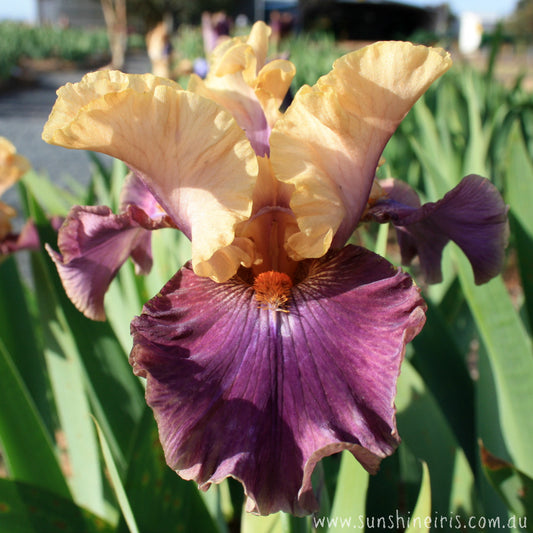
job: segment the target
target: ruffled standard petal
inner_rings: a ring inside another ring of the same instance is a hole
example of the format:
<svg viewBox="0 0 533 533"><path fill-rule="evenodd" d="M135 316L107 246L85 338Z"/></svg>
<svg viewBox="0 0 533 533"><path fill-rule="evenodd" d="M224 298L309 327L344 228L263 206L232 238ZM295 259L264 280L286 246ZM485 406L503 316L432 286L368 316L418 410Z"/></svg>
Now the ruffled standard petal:
<svg viewBox="0 0 533 533"><path fill-rule="evenodd" d="M210 59L211 66L205 81L193 74L190 79L188 90L214 100L232 113L240 127L246 132L251 144L258 156L262 157L269 154L269 138L272 127L280 115L279 108L289 88L295 73L295 67L291 62L279 59L265 65L270 28L260 21L254 24L248 38L237 37L223 43L217 47Z"/></svg>
<svg viewBox="0 0 533 533"><path fill-rule="evenodd" d="M150 230L173 226L169 218L163 217L154 221L136 206L130 206L122 215L115 215L106 206L91 206L83 207L77 206L72 209L58 233L58 242L59 254L46 244L46 248L56 266L66 293L77 308L86 316L94 320L105 320L104 297L109 285L124 262L131 256L140 272L149 272L152 262L150 247Z"/></svg>
<svg viewBox="0 0 533 533"><path fill-rule="evenodd" d="M111 71L87 74L79 84L68 84L58 91L58 99L43 132L43 140L69 148L78 148L102 152L124 161L148 186L163 209L192 241L192 257L194 267L209 260L217 251L232 244L236 226L249 217L251 210L251 196L257 175L257 163L255 154L244 133L229 113L217 104L200 96L180 89L178 85L168 80L150 75L129 75ZM225 269L224 275L233 275L240 266L238 262Z"/></svg>
<svg viewBox="0 0 533 533"><path fill-rule="evenodd" d="M441 259L444 246L451 240L461 248L471 263L476 284L486 283L501 272L509 233L507 214L508 209L497 189L488 179L475 175L469 175L437 202L427 203L421 206L417 193L406 183L393 179L385 180L379 183L387 196L381 198L368 210L367 217L382 222L392 222L396 228L403 262L408 265L418 254L422 273L428 283L442 282Z"/></svg>
<svg viewBox="0 0 533 533"><path fill-rule="evenodd" d="M270 128L274 126L277 121L282 115L280 108L286 97L293 79L296 73L296 69L293 63L284 59L274 59L263 67L258 74L255 84L255 92L256 96L260 102Z"/></svg>
<svg viewBox="0 0 533 533"><path fill-rule="evenodd" d="M439 49L433 49L402 42L380 42L346 55L336 61L332 71L317 82L312 88L305 86L299 91L283 117L276 122L270 138L272 164L277 178L296 187L290 204L297 217L300 232L294 235L289 243L289 252L295 260L321 256L332 246L337 249L343 245L355 228L365 208L380 155L393 132L415 102L431 84L451 66L450 55Z"/></svg>
<svg viewBox="0 0 533 533"><path fill-rule="evenodd" d="M259 308L253 288L237 278L221 285L195 275L189 267L183 268L143 310L143 314L132 322L134 345L130 358L136 374L147 379L146 398L155 415L168 464L186 479L195 479L203 490L231 475L243 483L247 497L247 510L266 515L280 510L305 515L317 508L310 481L313 469L320 458L348 448L369 472L375 472L382 458L392 453L399 441L396 429L394 402L396 383L406 344L420 331L425 319L423 302L409 275L395 270L388 262L361 248L347 247L338 254L304 264L308 269L303 280L294 286L284 313Z"/></svg>

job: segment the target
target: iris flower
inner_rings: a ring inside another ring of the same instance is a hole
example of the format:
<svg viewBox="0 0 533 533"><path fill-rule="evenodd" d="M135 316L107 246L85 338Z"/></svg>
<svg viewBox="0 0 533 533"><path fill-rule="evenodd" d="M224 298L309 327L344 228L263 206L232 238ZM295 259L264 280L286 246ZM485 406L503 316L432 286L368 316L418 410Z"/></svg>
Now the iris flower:
<svg viewBox="0 0 533 533"><path fill-rule="evenodd" d="M429 85L451 66L447 52L401 42L381 42L343 56L313 87L302 87L285 113L278 111L295 71L291 63L283 60L267 63L268 27L257 22L248 38L230 39L215 50L207 80L193 79L187 91L167 79L114 72L89 73L80 83L63 87L42 135L48 143L102 152L126 162L141 194L125 203L119 215L98 207L75 207L59 235L59 252L51 251L68 294L88 316L101 316L106 285L148 232L162 224L179 228L192 242L192 260L178 271L132 322L133 348L129 359L136 374L146 379L146 398L155 415L167 463L185 479L196 481L202 490L231 476L244 484L247 510L264 515L281 510L302 516L317 508L310 477L321 458L347 449L372 474L399 443L394 404L397 379L407 343L423 328L426 307L411 277L371 251L346 243L362 218L391 222L407 235L406 259L425 254L427 236L443 229L443 241L458 238L456 228L463 224L465 233L475 230L472 240L463 234L464 249L476 269L487 253L496 258L480 280L497 274L502 262L507 209L493 186L483 178L471 177L440 203L420 207L375 184L375 171L386 143L404 116Z"/></svg>
<svg viewBox="0 0 533 533"><path fill-rule="evenodd" d="M38 247L39 243L38 235L32 222L28 221L24 226L19 234L13 233L13 229L10 220L16 216L16 211L10 206L0 201L0 256L6 255L12 252L24 249L33 249ZM16 183L25 173L31 169L31 165L27 159L16 152L15 146L6 138L0 136L0 197L8 189Z"/></svg>

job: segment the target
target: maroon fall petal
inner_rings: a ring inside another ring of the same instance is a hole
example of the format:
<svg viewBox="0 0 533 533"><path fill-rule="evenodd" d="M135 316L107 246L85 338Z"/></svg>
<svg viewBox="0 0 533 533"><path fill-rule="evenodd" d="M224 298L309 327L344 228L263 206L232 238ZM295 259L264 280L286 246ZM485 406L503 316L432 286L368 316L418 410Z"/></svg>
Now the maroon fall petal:
<svg viewBox="0 0 533 533"><path fill-rule="evenodd" d="M168 220L164 217L158 221L154 221L138 207L129 205L125 213L115 216L107 206L77 206L72 209L58 233L59 254L46 244L46 249L55 263L66 293L80 311L93 320L105 320L104 296L112 280L123 263L131 256L135 259L139 270L147 273L151 267L150 236L148 231L162 227L168 227Z"/></svg>
<svg viewBox="0 0 533 533"><path fill-rule="evenodd" d="M5 236L4 239L0 240L0 257L4 255L8 255L12 253L24 250L37 250L40 246L40 241L38 233L33 221L28 220L23 227L19 234L15 234L11 233Z"/></svg>
<svg viewBox="0 0 533 533"><path fill-rule="evenodd" d="M398 180L389 179L382 183L382 187L387 194L386 198L379 199L369 210L366 217L382 222L392 222L396 228L403 262L408 265L418 254L422 272L428 284L442 282L441 261L443 248L451 239L461 248L471 263L476 284L485 283L500 273L503 266L505 249L509 232L507 214L508 209L497 189L488 179L475 175L469 175L437 202L427 203L421 206L418 196L410 186Z"/></svg>
<svg viewBox="0 0 533 533"><path fill-rule="evenodd" d="M301 281L292 287L287 309L275 311L263 308L256 299L253 287L236 277L222 285L195 275L189 265L180 270L132 323L134 346L129 359L137 375L147 378L146 400L154 411L167 463L185 479L194 479L203 490L229 476L242 481L247 497L247 510L264 515L281 510L302 516L318 508L311 486L311 474L318 460L347 448L370 473L376 471L382 458L392 453L400 440L396 430L394 400L397 380L406 344L420 331L425 320L424 303L410 277L370 251L350 245L337 253L301 264L308 269Z"/></svg>

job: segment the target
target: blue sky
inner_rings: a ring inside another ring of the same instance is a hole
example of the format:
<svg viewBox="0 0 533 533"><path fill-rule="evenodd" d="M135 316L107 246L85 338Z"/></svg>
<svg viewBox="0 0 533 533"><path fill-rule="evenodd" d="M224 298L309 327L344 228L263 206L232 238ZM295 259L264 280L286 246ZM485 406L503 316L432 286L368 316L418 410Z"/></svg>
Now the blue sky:
<svg viewBox="0 0 533 533"><path fill-rule="evenodd" d="M36 0L18 0L14 2L4 0L0 0L0 19L8 19L35 20L37 12L36 4L37 4Z"/></svg>
<svg viewBox="0 0 533 533"><path fill-rule="evenodd" d="M465 11L471 11L483 14L487 14L503 16L510 14L513 10L517 0L447 0L455 14ZM0 0L0 19L9 18L28 20L34 20L36 17L36 0L18 0L14 2L4 0ZM407 3L417 5L440 5L444 0L403 0Z"/></svg>

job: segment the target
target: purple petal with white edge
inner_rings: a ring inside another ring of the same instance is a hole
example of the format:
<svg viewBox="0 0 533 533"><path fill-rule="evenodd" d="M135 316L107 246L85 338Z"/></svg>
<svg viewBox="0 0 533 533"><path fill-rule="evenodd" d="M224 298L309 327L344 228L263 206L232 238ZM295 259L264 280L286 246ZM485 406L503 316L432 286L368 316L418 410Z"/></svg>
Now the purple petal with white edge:
<svg viewBox="0 0 533 533"><path fill-rule="evenodd" d="M194 479L203 490L231 475L243 483L247 497L247 510L264 515L281 510L302 516L318 508L311 486L311 474L319 459L347 448L370 473L376 471L382 458L391 454L400 440L396 431L394 400L397 380L406 344L423 328L425 304L408 274L398 271L384 259L362 248L349 246L335 254L300 264L309 269L301 281L292 287L287 309L281 312L260 308L253 287L236 277L224 284L196 276L188 265L179 271L132 322L134 345L130 358L135 373L147 379L146 399L154 412L167 463L185 479Z"/></svg>
<svg viewBox="0 0 533 533"><path fill-rule="evenodd" d="M418 254L422 272L428 283L437 283L442 280L441 263L442 250L449 240L454 241L463 251L471 263L476 284L486 283L501 272L509 233L507 214L508 209L496 187L487 179L476 175L469 175L437 202L427 203L421 206L416 192L403 182L391 179L379 182L388 197L379 199L369 210L366 218L371 218L380 222L392 222L396 228L402 256L402 262L407 265Z"/></svg>
<svg viewBox="0 0 533 533"><path fill-rule="evenodd" d="M55 263L65 291L76 307L86 316L94 320L105 320L104 297L111 282L118 270L130 255L136 260L138 269L145 272L151 269L149 230L170 226L168 217L155 222L138 207L130 205L124 214L114 215L107 206L77 206L72 209L58 233L59 254L46 244L46 249Z"/></svg>

